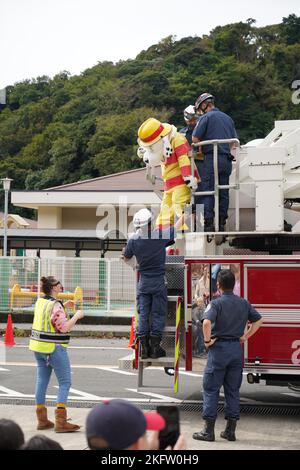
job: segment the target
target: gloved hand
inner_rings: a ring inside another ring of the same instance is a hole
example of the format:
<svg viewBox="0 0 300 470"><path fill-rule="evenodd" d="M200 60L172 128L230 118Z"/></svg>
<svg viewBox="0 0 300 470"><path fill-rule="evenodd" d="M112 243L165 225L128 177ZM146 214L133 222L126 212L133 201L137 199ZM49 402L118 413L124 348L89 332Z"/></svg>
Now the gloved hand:
<svg viewBox="0 0 300 470"><path fill-rule="evenodd" d="M184 176L183 178L185 182L185 183L193 192L197 190L198 184L197 178L191 175L187 176Z"/></svg>
<svg viewBox="0 0 300 470"><path fill-rule="evenodd" d="M142 159L143 159L144 155L146 151L147 150L143 147L139 147L137 150L137 156Z"/></svg>

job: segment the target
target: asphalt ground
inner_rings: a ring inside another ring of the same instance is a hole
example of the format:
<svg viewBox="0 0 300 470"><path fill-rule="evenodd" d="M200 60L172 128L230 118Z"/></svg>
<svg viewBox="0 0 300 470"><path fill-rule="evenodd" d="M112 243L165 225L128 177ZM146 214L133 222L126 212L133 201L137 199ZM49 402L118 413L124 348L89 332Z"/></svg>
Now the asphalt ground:
<svg viewBox="0 0 300 470"><path fill-rule="evenodd" d="M145 372L146 389L137 390L137 372L132 370L119 370L119 359L131 353L127 339L86 339L73 338L69 350L72 367L72 386L69 399L69 414L74 422L84 425L89 408L105 399L120 398L128 399L144 409L155 409L156 405L174 403L179 406L181 415L181 428L187 440L188 450L203 449L271 449L300 450L300 414L295 416L288 412L284 414L277 412L282 407L299 411L300 403L300 393L290 390L286 387L269 387L262 383L249 386L245 377L241 389L241 403L242 411L237 433L238 441L231 443L217 437L224 426L223 414L221 410L216 426L216 443L203 443L192 439L192 432L201 430L202 424L200 409L202 401L202 381L204 360L198 360L196 370L192 372L180 371L180 386L177 396L173 391L173 378L166 375L161 367L147 368ZM33 353L28 350L28 338L16 338L17 345L12 348L5 348L5 356L0 365L0 416L16 420L21 425L27 439L38 432L35 428L34 393L36 367ZM55 434L51 430L43 432L60 442L65 449L82 449L86 447L84 428L79 432L71 435ZM54 405L57 390L57 382L53 375L48 388L48 402ZM53 411L50 406L49 414L53 416ZM220 404L223 399L221 390Z"/></svg>

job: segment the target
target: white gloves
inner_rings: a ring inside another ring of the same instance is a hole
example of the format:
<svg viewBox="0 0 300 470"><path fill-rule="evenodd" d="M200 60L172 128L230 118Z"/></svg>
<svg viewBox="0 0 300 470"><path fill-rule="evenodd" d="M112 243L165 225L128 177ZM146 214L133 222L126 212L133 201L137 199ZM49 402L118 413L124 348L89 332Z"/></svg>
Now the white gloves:
<svg viewBox="0 0 300 470"><path fill-rule="evenodd" d="M185 182L185 183L193 192L197 190L198 184L197 178L191 175L187 176L184 176L183 178Z"/></svg>
<svg viewBox="0 0 300 470"><path fill-rule="evenodd" d="M137 156L141 159L143 159L144 155L146 151L147 150L143 147L138 147L137 152Z"/></svg>

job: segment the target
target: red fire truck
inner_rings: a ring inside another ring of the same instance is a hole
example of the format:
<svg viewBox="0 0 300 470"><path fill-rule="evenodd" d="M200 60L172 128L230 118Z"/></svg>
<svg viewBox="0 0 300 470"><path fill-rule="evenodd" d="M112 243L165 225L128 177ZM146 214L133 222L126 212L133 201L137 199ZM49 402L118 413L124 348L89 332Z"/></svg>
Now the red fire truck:
<svg viewBox="0 0 300 470"><path fill-rule="evenodd" d="M238 294L246 299L256 308L263 318L263 325L257 333L244 344L244 369L247 373L248 383L257 383L261 380L265 380L267 385L277 385L300 384L300 256L269 256L248 255L242 256L185 257L185 296L186 360L186 370L192 370L192 311L195 294L195 284L197 277L204 267L208 267L209 277L209 287L207 300L211 299L218 295L214 288L214 276L220 268L230 268L235 272L238 285Z"/></svg>
<svg viewBox="0 0 300 470"><path fill-rule="evenodd" d="M170 347L168 355L162 362L168 367L174 366L177 376L180 350L184 359L186 370L193 370L193 343L195 339L193 332L193 311L195 307L196 287L200 281L206 303L218 295L215 285L217 270L223 268L231 268L236 276L236 294L248 300L263 316L263 327L244 344L244 367L249 383L257 383L263 380L267 384L300 387L300 255L300 148L300 120L276 121L274 128L264 139L257 139L241 147L237 139L205 141L195 144L194 148L207 145L213 145L215 189L206 193L202 192L197 194L215 197L215 233L206 233L194 228L192 232L184 235L181 241L176 241L176 248L182 256L168 256L167 273L170 302L177 300L176 308L169 306L166 332L163 346L167 349L169 342L175 344L175 359ZM218 185L218 147L219 143L236 144L237 151L229 186ZM218 233L219 193L223 190L229 190L229 217L227 223L227 232ZM152 169L148 167L149 179L154 185L156 177L151 174ZM142 384L143 363L139 370L139 385ZM204 271L209 278L204 283L202 278ZM195 150L191 156L192 166L196 157ZM199 213L195 220L201 220Z"/></svg>

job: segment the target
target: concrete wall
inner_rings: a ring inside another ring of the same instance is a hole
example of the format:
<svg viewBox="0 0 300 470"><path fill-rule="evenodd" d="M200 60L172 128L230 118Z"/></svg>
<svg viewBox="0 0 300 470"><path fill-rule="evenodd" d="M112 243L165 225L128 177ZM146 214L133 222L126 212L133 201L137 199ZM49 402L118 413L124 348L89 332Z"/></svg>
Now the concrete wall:
<svg viewBox="0 0 300 470"><path fill-rule="evenodd" d="M54 228L61 229L62 227L62 208L60 207L51 207L41 206L38 210L38 228L45 229L56 229Z"/></svg>
<svg viewBox="0 0 300 470"><path fill-rule="evenodd" d="M87 208L82 207L74 208L66 207L62 209L62 229L95 229L100 219L96 214L96 208L86 207Z"/></svg>
<svg viewBox="0 0 300 470"><path fill-rule="evenodd" d="M44 207L42 206L38 208L38 228L42 229L47 228L52 229L56 228L61 229L83 229L96 230L98 224L103 218L103 216L97 215L97 207L80 207L76 208L66 207L61 208L53 207ZM75 251L63 250L41 250L41 258L68 257L75 257ZM100 251L81 251L80 257L97 258L101 256ZM123 226L129 225L132 220L132 216L126 216L126 212L123 212L122 216ZM118 252L107 252L104 257L111 258L118 258L121 254ZM119 227L119 212L116 208L116 219L117 227ZM108 215L106 213L104 217Z"/></svg>

